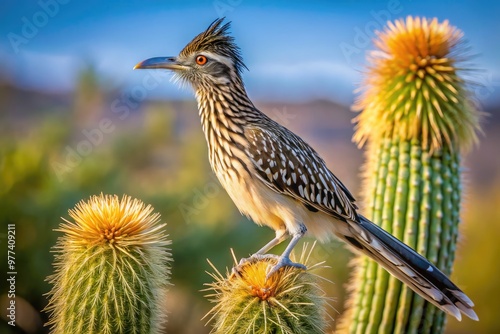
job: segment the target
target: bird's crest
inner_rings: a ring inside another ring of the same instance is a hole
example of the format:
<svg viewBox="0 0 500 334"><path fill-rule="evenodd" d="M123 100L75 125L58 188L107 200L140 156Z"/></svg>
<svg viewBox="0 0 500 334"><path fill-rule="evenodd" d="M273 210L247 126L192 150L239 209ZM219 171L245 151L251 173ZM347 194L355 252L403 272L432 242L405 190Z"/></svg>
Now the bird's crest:
<svg viewBox="0 0 500 334"><path fill-rule="evenodd" d="M180 53L180 55L185 56L195 52L207 51L215 53L232 59L237 71L240 75L243 68L248 69L243 62L243 61L239 47L234 42L234 38L228 34L228 30L230 27L230 22L223 24L224 18L219 18L211 23L207 29L198 35L188 44L184 48Z"/></svg>

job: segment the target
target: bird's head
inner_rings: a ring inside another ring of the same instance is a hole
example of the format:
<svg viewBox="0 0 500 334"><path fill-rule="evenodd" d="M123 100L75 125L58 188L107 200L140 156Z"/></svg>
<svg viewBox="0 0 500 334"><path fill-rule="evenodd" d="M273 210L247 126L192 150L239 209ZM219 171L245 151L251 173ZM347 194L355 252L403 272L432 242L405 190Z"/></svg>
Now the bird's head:
<svg viewBox="0 0 500 334"><path fill-rule="evenodd" d="M228 30L230 26L230 22L223 24L224 17L215 21L203 32L198 35L188 44L183 49L178 56L166 57L156 57L145 60L137 64L133 69L165 69L173 71L179 80L189 83L196 89L205 86L211 86L219 84L228 84L234 80L239 79L242 71L246 67L243 62L238 46L234 43L234 38L228 35Z"/></svg>

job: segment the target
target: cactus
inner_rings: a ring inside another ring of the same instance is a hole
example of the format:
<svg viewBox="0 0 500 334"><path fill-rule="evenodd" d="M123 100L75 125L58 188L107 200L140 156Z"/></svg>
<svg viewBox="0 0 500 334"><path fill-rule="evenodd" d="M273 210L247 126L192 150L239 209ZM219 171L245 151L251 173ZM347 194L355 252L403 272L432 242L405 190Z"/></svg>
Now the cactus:
<svg viewBox="0 0 500 334"><path fill-rule="evenodd" d="M117 196L102 195L90 197L88 202L81 201L69 214L74 221L65 220L57 231L63 232L55 247L55 273L48 278L53 287L49 293L50 299L46 311L50 312L49 324L53 333L159 333L165 320L165 314L162 308L168 283L170 255L167 248L170 243L164 231L165 224L159 224L159 214L152 214L153 210L152 206L145 206L141 201L125 196L120 200Z"/></svg>
<svg viewBox="0 0 500 334"><path fill-rule="evenodd" d="M305 334L324 333L328 324L326 319L328 300L318 283L321 277L308 272L322 265L322 262L309 267L308 271L293 267L286 267L281 269L266 280L266 274L269 267L277 263L273 258L260 260L252 260L239 267L238 273L227 273L225 277L210 263L215 272L209 275L216 281L208 285L209 296L215 305L205 317L214 322L212 332L216 334L233 334L242 333L265 334L269 333L292 334ZM313 247L308 251L305 245L299 262L307 264Z"/></svg>
<svg viewBox="0 0 500 334"><path fill-rule="evenodd" d="M465 79L461 77L459 63L466 58L460 53L463 33L446 22L409 17L392 23L382 32L378 32L375 44L378 50L370 54L368 67L361 96L356 101L353 109L362 111L355 120L357 124L354 139L360 146L368 142L367 162L364 168L364 201L367 217L435 263L445 274L450 275L455 254L460 216L461 181L460 174L460 152L466 150L476 141L480 114L475 108ZM355 263L358 268L350 284L353 292L347 304L347 310L339 326L340 332L362 333L442 333L446 315L420 297L374 262L365 258L358 258Z"/></svg>

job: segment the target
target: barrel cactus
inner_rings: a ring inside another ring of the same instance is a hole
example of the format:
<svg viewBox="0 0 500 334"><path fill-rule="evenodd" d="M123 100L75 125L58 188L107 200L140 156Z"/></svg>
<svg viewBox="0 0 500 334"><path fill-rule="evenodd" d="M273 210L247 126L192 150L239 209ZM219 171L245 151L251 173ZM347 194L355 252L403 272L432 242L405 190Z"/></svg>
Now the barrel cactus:
<svg viewBox="0 0 500 334"><path fill-rule="evenodd" d="M69 214L73 221L65 220L57 231L64 233L54 248L56 254L55 274L48 278L53 287L49 294L50 300L47 309L50 313L51 333L159 333L165 320L165 313L162 307L168 285L170 254L167 247L170 243L164 230L165 224L159 224L159 214L153 214L153 207L144 205L141 201L125 196L120 200L117 196L102 195L90 197L88 202L81 201Z"/></svg>
<svg viewBox="0 0 500 334"><path fill-rule="evenodd" d="M273 274L266 280L267 271L271 266L276 264L276 260L272 258L253 260L237 267L236 271L223 275L212 265L215 272L211 275L215 282L208 284L209 298L215 305L207 316L213 323L212 334L234 334L243 333L264 334L271 333L294 334L316 334L325 333L328 324L327 319L327 313L328 299L319 285L322 278L310 272L323 264L321 263L309 266L307 271L294 267L286 267ZM307 265L312 249L308 251L306 246L302 252L299 262Z"/></svg>

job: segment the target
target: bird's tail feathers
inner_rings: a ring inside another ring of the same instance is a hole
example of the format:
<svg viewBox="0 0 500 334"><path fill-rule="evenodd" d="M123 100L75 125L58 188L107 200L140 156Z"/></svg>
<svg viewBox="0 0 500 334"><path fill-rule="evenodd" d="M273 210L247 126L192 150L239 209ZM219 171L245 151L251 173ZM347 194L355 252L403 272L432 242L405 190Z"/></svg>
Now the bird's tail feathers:
<svg viewBox="0 0 500 334"><path fill-rule="evenodd" d="M361 215L360 222L350 222L349 229L352 235L344 236L346 241L357 249L377 262L389 272L407 285L414 291L443 311L461 320L461 312L474 320L479 320L473 309L474 304L447 276L425 258L390 234Z"/></svg>

